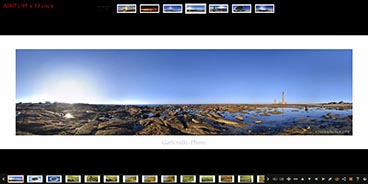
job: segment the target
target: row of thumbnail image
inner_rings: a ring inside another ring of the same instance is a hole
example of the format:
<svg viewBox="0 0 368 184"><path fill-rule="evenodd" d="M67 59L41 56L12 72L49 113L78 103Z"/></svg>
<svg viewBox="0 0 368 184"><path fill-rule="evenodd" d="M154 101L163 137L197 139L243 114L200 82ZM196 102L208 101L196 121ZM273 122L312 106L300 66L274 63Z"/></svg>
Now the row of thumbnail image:
<svg viewBox="0 0 368 184"><path fill-rule="evenodd" d="M185 14L207 14L207 4L203 3L186 3L185 6ZM183 13L183 4L163 4L162 13ZM229 4L209 4L208 11L209 9L209 13L229 13ZM252 13L252 4L232 4L231 8L233 13ZM137 4L117 4L117 13L137 13ZM160 13L160 4L140 4L140 13ZM275 13L275 4L255 4L255 13Z"/></svg>
<svg viewBox="0 0 368 184"><path fill-rule="evenodd" d="M26 183L63 183L63 175L47 175L44 182L44 175L27 175L26 178L27 178ZM25 175L7 175L7 183L25 183ZM103 175L103 183L121 183L120 179L120 175ZM82 175L65 175L65 183L82 183ZM122 183L139 183L139 175L122 175ZM235 175L218 175L218 183L235 183ZM83 183L101 183L100 175L84 175L84 179ZM142 175L141 180L142 183L159 183L158 179L158 175ZM238 175L237 179L237 183L254 183L254 175ZM177 175L161 175L160 183L177 183ZM180 175L180 183L197 183L196 175ZM216 175L199 175L199 183L215 183ZM265 183L265 175L256 175L257 183Z"/></svg>

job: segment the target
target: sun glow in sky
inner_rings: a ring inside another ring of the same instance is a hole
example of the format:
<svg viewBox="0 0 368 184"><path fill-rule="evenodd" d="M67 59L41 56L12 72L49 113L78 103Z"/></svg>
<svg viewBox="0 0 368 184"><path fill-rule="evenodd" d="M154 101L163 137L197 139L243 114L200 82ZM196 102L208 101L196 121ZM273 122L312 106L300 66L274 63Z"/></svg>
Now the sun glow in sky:
<svg viewBox="0 0 368 184"><path fill-rule="evenodd" d="M56 57L47 61L42 59L39 61L31 59L26 62L30 62L23 65L27 68L23 68L21 62L17 63L17 79L20 77L25 78L25 80L17 80L17 84L17 89L25 89L28 91L28 95L24 95L18 96L17 92L17 101L28 102L43 102L47 101L54 102L79 103L83 103L87 102L92 103L99 103L108 100L102 96L102 86L95 72L86 70L87 66L85 67L82 66L84 61L80 61L80 63L76 60L63 61L58 57ZM28 72L21 72L29 69L30 66L27 64L31 64L35 67ZM57 67L50 67L54 64Z"/></svg>
<svg viewBox="0 0 368 184"><path fill-rule="evenodd" d="M103 104L180 104L219 103L273 103L274 99L281 101L281 92L285 91L285 100L289 103L315 103L335 101L352 102L352 50L347 50L17 50L16 73L16 102L57 102Z"/></svg>

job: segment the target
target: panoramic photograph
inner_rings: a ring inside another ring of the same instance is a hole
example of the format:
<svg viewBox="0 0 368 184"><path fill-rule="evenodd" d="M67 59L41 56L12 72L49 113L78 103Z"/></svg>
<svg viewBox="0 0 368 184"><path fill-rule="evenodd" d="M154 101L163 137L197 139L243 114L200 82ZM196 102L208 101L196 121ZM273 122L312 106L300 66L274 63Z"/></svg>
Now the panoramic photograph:
<svg viewBox="0 0 368 184"><path fill-rule="evenodd" d="M136 5L134 4L118 4L117 7L117 13L136 13Z"/></svg>
<svg viewBox="0 0 368 184"><path fill-rule="evenodd" d="M163 13L181 13L183 12L182 7L182 5L180 4L164 4L163 7Z"/></svg>
<svg viewBox="0 0 368 184"><path fill-rule="evenodd" d="M256 4L255 7L255 13L274 13L275 9L275 8L274 4Z"/></svg>
<svg viewBox="0 0 368 184"><path fill-rule="evenodd" d="M159 13L159 8L160 10L159 4L141 4L140 7L140 13Z"/></svg>
<svg viewBox="0 0 368 184"><path fill-rule="evenodd" d="M206 4L196 4L198 3L190 4L189 3L185 4L186 6L186 14L206 14Z"/></svg>
<svg viewBox="0 0 368 184"><path fill-rule="evenodd" d="M210 4L209 7L209 13L228 13L228 5L226 4Z"/></svg>
<svg viewBox="0 0 368 184"><path fill-rule="evenodd" d="M352 86L352 50L340 49L301 50L273 49L264 50L230 49L202 50L198 49L168 50L161 49L147 50L133 50L129 49L117 50L63 50L21 49L16 51L16 130L15 135L170 135L327 135L353 135Z"/></svg>
<svg viewBox="0 0 368 184"><path fill-rule="evenodd" d="M252 11L251 12L252 8L252 5L250 4L233 4L232 7L232 13L251 13Z"/></svg>

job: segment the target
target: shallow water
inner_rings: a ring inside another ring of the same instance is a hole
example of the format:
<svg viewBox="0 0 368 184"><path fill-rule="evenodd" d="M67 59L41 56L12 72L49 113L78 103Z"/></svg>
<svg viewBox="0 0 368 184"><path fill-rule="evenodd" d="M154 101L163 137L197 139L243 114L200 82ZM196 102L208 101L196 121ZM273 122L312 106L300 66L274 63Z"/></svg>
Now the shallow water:
<svg viewBox="0 0 368 184"><path fill-rule="evenodd" d="M352 115L352 110L336 110L317 108L310 108L307 112L303 109L295 108L275 108L279 111L284 113L280 114L269 114L276 109L261 108L258 114L256 110L250 111L245 111L250 114L242 113L217 112L220 114L226 119L235 121L240 122L247 123L248 126L241 128L236 128L225 126L228 130L224 133L227 134L277 134L283 132L287 128L297 127L304 128L308 128L315 132L315 134L352 134L352 125L351 121L342 122L347 116ZM340 114L336 119L329 119L322 117L328 113L332 113L333 115ZM235 117L240 115L243 117L243 121L238 121ZM265 110L267 111L269 116L261 116ZM256 120L260 120L263 121L259 124L256 124Z"/></svg>

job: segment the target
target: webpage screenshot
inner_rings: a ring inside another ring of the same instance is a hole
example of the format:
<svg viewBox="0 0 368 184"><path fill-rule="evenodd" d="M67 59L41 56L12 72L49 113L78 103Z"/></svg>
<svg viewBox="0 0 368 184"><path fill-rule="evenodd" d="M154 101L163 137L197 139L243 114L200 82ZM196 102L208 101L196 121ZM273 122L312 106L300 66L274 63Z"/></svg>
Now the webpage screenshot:
<svg viewBox="0 0 368 184"><path fill-rule="evenodd" d="M368 32L363 19L368 16L363 5L346 1L287 0L43 0L1 0L0 5L0 87L0 184L22 183L27 184L38 183L119 184L132 183L173 184L244 183L368 183L368 146L366 106L368 90L366 86L368 51Z"/></svg>

